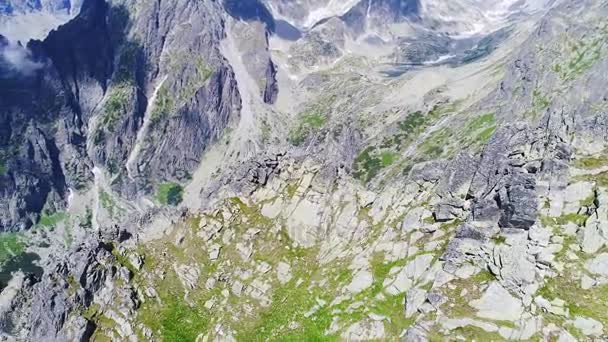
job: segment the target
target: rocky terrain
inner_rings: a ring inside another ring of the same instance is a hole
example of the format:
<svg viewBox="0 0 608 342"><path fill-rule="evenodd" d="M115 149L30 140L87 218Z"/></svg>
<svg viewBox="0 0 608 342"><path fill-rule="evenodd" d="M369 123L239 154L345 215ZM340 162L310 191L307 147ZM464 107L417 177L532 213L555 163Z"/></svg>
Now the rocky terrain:
<svg viewBox="0 0 608 342"><path fill-rule="evenodd" d="M608 2L597 0L526 1L282 1L184 0L144 2L132 0L84 0L82 4L66 2L13 1L0 6L4 22L14 21L18 13L56 17L43 35L26 43L4 28L0 33L0 341L468 341L601 341L608 338L608 100Z"/></svg>

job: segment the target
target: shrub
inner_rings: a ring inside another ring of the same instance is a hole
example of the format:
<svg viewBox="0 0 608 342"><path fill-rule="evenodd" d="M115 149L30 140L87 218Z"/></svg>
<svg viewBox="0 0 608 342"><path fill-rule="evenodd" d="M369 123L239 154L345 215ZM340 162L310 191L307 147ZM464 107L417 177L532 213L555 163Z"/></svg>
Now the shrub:
<svg viewBox="0 0 608 342"><path fill-rule="evenodd" d="M159 202L164 205L169 205L176 206L182 202L183 198L183 187L176 183L162 183L158 188L156 197Z"/></svg>

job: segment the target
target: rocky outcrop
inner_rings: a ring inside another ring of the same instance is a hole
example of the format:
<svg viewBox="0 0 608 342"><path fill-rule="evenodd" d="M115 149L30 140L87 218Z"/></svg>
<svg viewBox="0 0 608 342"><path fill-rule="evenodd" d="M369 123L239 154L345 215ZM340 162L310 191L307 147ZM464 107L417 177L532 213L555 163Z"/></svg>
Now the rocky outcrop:
<svg viewBox="0 0 608 342"><path fill-rule="evenodd" d="M84 245L79 246L69 258L59 258L46 265L47 272L39 279L29 278L11 300L16 311L8 311L0 313L0 322L4 333L13 334L25 340L38 340L42 339L80 341L88 341L95 330L95 324L91 321L92 315L98 314L87 308L103 302L105 288L110 282L123 276L124 271L113 255L111 246L93 239ZM135 308L136 302L130 302L131 309Z"/></svg>
<svg viewBox="0 0 608 342"><path fill-rule="evenodd" d="M198 8L190 1L185 0L178 4L148 4L137 16L124 5L110 4L103 0L86 0L77 18L53 32L43 41L35 41L27 45L37 62L46 65L33 76L14 75L11 79L3 79L1 120L4 128L0 133L1 159L7 170L1 173L0 206L4 208L0 223L1 230L18 230L27 228L36 223L36 215L45 209L51 212L65 208L68 189L83 191L92 186L94 166L113 179L112 188L128 198L135 198L153 190L156 183L168 180L186 180L199 165L203 153L209 144L221 136L228 124L239 118L240 99L232 70L218 50L223 35L222 20L218 14L222 9L219 4L211 3ZM168 41L163 37L171 33L175 23L189 20L202 24L187 31L181 30ZM270 102L276 97L275 71L271 65L264 97ZM29 152L19 150L27 138L45 142L32 145ZM22 167L32 171L32 181L18 172ZM146 39L126 38L147 31ZM193 60L186 57L193 52L199 56ZM24 94L17 89L33 89ZM159 23L149 18L164 18ZM184 10L175 11L176 6Z"/></svg>

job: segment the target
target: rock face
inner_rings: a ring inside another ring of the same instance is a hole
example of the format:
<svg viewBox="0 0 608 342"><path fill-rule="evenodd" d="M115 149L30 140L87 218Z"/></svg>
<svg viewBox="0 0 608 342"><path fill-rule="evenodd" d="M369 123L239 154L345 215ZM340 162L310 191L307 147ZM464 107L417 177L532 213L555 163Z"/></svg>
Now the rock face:
<svg viewBox="0 0 608 342"><path fill-rule="evenodd" d="M177 0L173 1L85 0L77 16L44 38L20 45L0 35L0 285L0 340L34 341L143 340L207 341L326 340L598 340L607 336L608 232L608 180L606 80L608 41L607 7L601 1L454 1L449 4L437 1L249 1ZM74 3L14 1L0 7L3 13L65 7Z"/></svg>
<svg viewBox="0 0 608 342"><path fill-rule="evenodd" d="M3 165L6 170L0 176L4 179L0 204L3 209L0 221L1 230L21 230L36 223L36 215L44 209L51 211L62 210L66 204L68 188L79 191L92 186L94 168L101 169L114 179L112 188L128 198L133 198L144 192L151 192L155 183L166 180L185 179L198 167L203 152L208 144L218 138L231 120L238 119L240 100L232 70L219 53L219 42L223 34L220 19L208 20L219 7L215 3L192 9L189 1L174 5L184 9L184 17L165 16L176 7L150 5L142 9L140 17L132 17L124 4L111 5L102 0L84 1L79 17L50 34L44 41L32 41L28 47L37 63L44 63L45 67L25 79L18 74L3 80L1 121L3 125L1 144ZM194 16L202 16L195 21L206 24L172 36L172 41L162 40L176 21L194 20ZM265 97L270 103L275 96L274 72L270 71ZM126 38L131 32L149 32L145 39ZM194 51L201 51L196 60L188 60L187 55ZM149 19L155 17L165 18L161 24ZM32 89L32 92L18 92L21 88ZM19 173L21 169L33 170L27 174Z"/></svg>
<svg viewBox="0 0 608 342"><path fill-rule="evenodd" d="M29 340L49 339L54 340L73 340L78 341L89 340L95 330L94 325L82 310L82 307L92 307L93 303L103 299L104 287L113 279L122 278L121 269L117 268L118 263L109 250L110 246L101 244L97 241L91 241L77 249L69 259L65 259L55 264L49 264L47 269L53 272L48 272L40 279L27 279L28 284L11 301L17 307L29 307L28 311L3 311L1 320L4 333L13 334L20 339ZM123 309L132 311L136 305L136 301L132 301ZM126 296L131 297L131 293Z"/></svg>

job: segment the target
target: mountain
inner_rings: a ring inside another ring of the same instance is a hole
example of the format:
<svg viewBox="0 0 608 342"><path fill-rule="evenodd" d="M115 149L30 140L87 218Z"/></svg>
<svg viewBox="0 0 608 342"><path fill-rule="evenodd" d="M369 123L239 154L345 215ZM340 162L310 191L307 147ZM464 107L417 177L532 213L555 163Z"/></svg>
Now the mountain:
<svg viewBox="0 0 608 342"><path fill-rule="evenodd" d="M0 5L0 32L10 40L15 41L20 41L24 43L31 39L43 39L52 30L65 23L78 14L82 0L8 0Z"/></svg>
<svg viewBox="0 0 608 342"><path fill-rule="evenodd" d="M608 337L608 229L607 137L608 3L599 0L515 1L358 0L354 1L216 0L135 1L131 0L38 1L20 0L0 5L2 23L16 23L23 15L55 19L27 22L34 34L0 27L0 337L9 341L194 341L339 340L350 341L527 340L590 341Z"/></svg>

